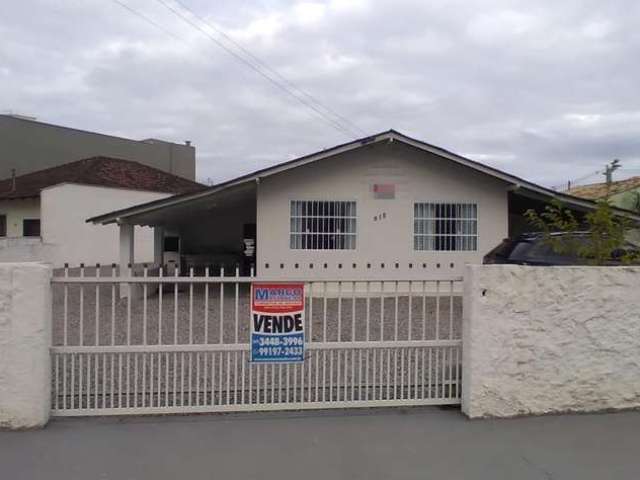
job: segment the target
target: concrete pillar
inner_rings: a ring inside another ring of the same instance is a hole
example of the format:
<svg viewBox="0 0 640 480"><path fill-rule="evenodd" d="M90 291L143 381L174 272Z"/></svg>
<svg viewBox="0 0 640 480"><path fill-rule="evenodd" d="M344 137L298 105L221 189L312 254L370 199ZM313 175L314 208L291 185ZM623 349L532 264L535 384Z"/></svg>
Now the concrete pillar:
<svg viewBox="0 0 640 480"><path fill-rule="evenodd" d="M475 275L475 270L468 265L465 269L463 288L463 312L462 335L462 368L461 409L467 416L471 417L475 416L472 403L472 392L471 385L476 379L472 372L474 364L473 342L477 340L472 332L473 321L472 320L476 313L475 311L476 305L474 296L476 292L477 285Z"/></svg>
<svg viewBox="0 0 640 480"><path fill-rule="evenodd" d="M119 256L120 276L130 276L132 272L131 267L134 263L134 225L128 224L119 224ZM130 286L125 284L121 284L120 289L120 298L128 297L130 292Z"/></svg>
<svg viewBox="0 0 640 480"><path fill-rule="evenodd" d="M50 280L52 273L51 267L43 264L35 263L0 263L0 428L19 429L42 427L48 422L50 413L51 391L51 362L50 358L52 305Z"/></svg>
<svg viewBox="0 0 640 480"><path fill-rule="evenodd" d="M162 266L163 262L164 238L164 228L160 226L156 226L154 229L154 266Z"/></svg>

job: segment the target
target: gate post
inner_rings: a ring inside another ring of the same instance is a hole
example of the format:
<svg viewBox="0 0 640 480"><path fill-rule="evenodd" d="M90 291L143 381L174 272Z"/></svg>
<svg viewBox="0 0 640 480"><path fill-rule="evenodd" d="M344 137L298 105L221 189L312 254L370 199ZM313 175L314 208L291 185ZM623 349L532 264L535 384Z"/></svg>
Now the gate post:
<svg viewBox="0 0 640 480"><path fill-rule="evenodd" d="M51 402L51 359L50 355L52 306L51 283L52 270L50 266L38 263L0 263L0 428L19 429L42 427L48 422Z"/></svg>
<svg viewBox="0 0 640 480"><path fill-rule="evenodd" d="M487 347L485 336L492 334L488 323L483 323L485 317L479 317L480 309L484 295L478 281L479 270L483 266L467 265L465 269L463 289L463 314L462 337L462 371L461 406L462 412L470 418L481 416L477 411L476 405L481 397L483 379L481 372L483 364L483 357L477 353L484 351Z"/></svg>

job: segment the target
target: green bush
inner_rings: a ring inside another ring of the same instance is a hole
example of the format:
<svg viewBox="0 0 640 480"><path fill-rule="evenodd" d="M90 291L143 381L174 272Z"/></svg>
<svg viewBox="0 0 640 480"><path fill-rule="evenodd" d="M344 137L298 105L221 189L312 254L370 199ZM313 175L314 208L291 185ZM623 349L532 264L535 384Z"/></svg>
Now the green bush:
<svg viewBox="0 0 640 480"><path fill-rule="evenodd" d="M595 265L605 265L614 258L619 258L624 263L630 263L639 260L638 255L624 251L626 233L632 225L629 220L614 213L608 198L596 201L596 208L585 215L582 223L576 219L574 213L557 200L546 206L542 214L530 209L525 212L525 216L531 225L543 234L544 241L550 245L555 252L561 254L576 253L580 257ZM555 232L584 232L584 237L551 235Z"/></svg>

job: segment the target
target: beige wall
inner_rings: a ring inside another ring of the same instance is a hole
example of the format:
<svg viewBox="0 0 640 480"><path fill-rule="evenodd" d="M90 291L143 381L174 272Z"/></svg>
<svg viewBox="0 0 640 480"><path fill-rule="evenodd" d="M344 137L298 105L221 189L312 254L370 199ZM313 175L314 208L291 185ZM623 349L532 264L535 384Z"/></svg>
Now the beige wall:
<svg viewBox="0 0 640 480"><path fill-rule="evenodd" d="M465 275L463 337L463 354L462 409L469 417L505 417L532 414L591 411L640 407L640 296L637 289L640 284L640 267L535 267L512 265L471 265Z"/></svg>
<svg viewBox="0 0 640 480"><path fill-rule="evenodd" d="M134 140L106 135L16 118L8 115L0 115L0 144L2 148L0 155L0 179L11 177L12 168L19 175L93 156L110 156L135 161L193 180L195 179L195 148L191 146L159 141L150 142Z"/></svg>
<svg viewBox="0 0 640 480"><path fill-rule="evenodd" d="M436 156L396 143L372 146L263 179L258 186L257 217L257 263L260 276L297 278L424 278L462 275L465 263L479 263L484 255L508 235L508 216L507 185L493 178L476 173ZM355 200L357 204L357 245L355 250L311 251L289 249L290 200ZM472 202L478 204L479 248L477 252L441 252L413 251L413 203L422 201L447 202ZM381 200L373 198L372 185L378 183L393 183L396 187L395 199ZM386 218L376 221L372 218L383 213Z"/></svg>
<svg viewBox="0 0 640 480"><path fill-rule="evenodd" d="M19 429L42 427L48 422L51 406L51 356L50 352L52 324L51 268L44 265L33 263L0 263L0 428Z"/></svg>
<svg viewBox="0 0 640 480"><path fill-rule="evenodd" d="M103 226L86 223L86 219L100 214L167 197L165 193L150 192L70 184L62 184L42 190L42 215L41 228L43 243L56 246L55 254L47 260L57 267L63 266L65 262L71 265L100 263L104 264L117 263L119 259L118 227L114 225ZM153 262L153 229L148 227L135 227L135 262Z"/></svg>
<svg viewBox="0 0 640 480"><path fill-rule="evenodd" d="M0 215L7 215L7 237L23 237L23 219L40 219L40 198L29 198L27 199L5 200L0 200Z"/></svg>

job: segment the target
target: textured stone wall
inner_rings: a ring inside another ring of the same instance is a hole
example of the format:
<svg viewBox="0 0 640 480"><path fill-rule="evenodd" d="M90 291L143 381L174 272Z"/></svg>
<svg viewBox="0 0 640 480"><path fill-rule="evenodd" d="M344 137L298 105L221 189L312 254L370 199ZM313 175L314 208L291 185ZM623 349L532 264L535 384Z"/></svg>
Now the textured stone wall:
<svg viewBox="0 0 640 480"><path fill-rule="evenodd" d="M572 411L579 412L640 407L640 267L537 267L488 265L484 266L468 266L465 276L463 339L463 411L470 417L502 417Z"/></svg>
<svg viewBox="0 0 640 480"><path fill-rule="evenodd" d="M51 370L49 349L51 344L51 268L42 264L32 263L0 263L0 428L19 429L44 426L48 422L50 407Z"/></svg>

